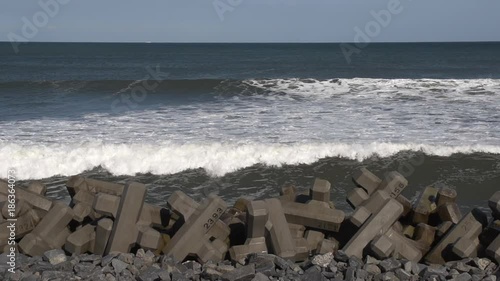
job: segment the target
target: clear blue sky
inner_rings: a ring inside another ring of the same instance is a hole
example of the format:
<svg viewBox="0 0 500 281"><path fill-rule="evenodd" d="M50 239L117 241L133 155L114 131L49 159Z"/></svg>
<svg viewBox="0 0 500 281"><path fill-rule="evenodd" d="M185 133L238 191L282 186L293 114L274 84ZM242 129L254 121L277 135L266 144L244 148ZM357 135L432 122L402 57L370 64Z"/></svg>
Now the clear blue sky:
<svg viewBox="0 0 500 281"><path fill-rule="evenodd" d="M29 41L114 42L250 42L354 42L355 26L363 30L368 23L374 19L370 12L385 9L391 0L216 0L219 4L240 3L223 14L223 21L218 14L212 0L66 0L67 4L59 4L59 11L49 18L47 23L40 26ZM500 41L500 0L400 0L402 11L398 14L393 14L390 23L371 38L371 42L412 41ZM33 23L33 16L43 11L37 0L31 1L2 1L0 12L0 41L9 41L9 34L23 35L23 16ZM49 2L57 0L41 0L41 2Z"/></svg>

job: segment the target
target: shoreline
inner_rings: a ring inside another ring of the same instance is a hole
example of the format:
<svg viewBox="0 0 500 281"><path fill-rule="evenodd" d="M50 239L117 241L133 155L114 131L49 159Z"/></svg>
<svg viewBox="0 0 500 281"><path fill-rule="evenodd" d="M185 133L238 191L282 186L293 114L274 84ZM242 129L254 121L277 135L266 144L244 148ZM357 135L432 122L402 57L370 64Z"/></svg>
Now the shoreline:
<svg viewBox="0 0 500 281"><path fill-rule="evenodd" d="M397 171L387 172L380 178L364 167L352 173L352 184L347 196L347 201L354 211L348 216L331 201L331 193L336 191L327 180L317 178L308 192L299 192L294 185L283 185L279 197L252 201L241 197L231 206L214 193L197 202L181 191L174 191L163 206L145 203L147 190L145 185L138 183L119 184L77 176L71 177L66 184L67 191L72 199L69 205L45 197L47 187L39 182L33 182L26 188L15 186L14 182L0 182L0 201L2 205L2 227L15 220L14 229L4 237L15 236L15 249L3 244L4 252L0 259L9 259L9 253L14 256L13 272L0 265L12 279L24 274L32 280L47 280L81 275L78 280L176 280L186 274L210 280L267 280L271 277L310 280L347 278L369 280L415 280L446 277L462 280L475 280L480 277L494 280L500 258L500 190L488 200L491 216L477 208L463 215L457 204L457 191L446 186L438 187L429 186L420 191L415 201L411 202L402 193L408 185L408 180ZM9 194L15 194L14 203L8 204ZM101 272L91 278L91 272ZM265 271L272 267L274 271Z"/></svg>

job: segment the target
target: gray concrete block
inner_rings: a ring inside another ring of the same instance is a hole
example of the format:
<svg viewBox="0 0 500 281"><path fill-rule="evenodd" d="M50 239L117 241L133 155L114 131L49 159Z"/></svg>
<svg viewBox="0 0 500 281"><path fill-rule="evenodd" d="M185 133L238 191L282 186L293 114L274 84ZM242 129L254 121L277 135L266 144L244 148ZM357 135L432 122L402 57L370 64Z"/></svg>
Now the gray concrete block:
<svg viewBox="0 0 500 281"><path fill-rule="evenodd" d="M230 227L223 222L219 220L217 221L216 221L214 225L207 233L210 237L213 237L218 239L222 241L225 241L228 237L230 235L231 231ZM233 218L235 219L229 223L231 224L235 224L241 222L238 218Z"/></svg>
<svg viewBox="0 0 500 281"><path fill-rule="evenodd" d="M250 201L251 200L249 200L245 198L238 198L234 204L233 207L233 209L235 209L239 212L247 213L247 207Z"/></svg>
<svg viewBox="0 0 500 281"><path fill-rule="evenodd" d="M492 211L493 216L497 219L500 219L500 191L496 191L493 196L489 199L488 204L489 206Z"/></svg>
<svg viewBox="0 0 500 281"><path fill-rule="evenodd" d="M426 261L430 263L443 264L450 259L450 253L447 252L451 245L457 242L460 238L465 237L472 238L477 237L483 228L483 224L486 224L487 220L486 215L478 209L474 209L461 219L459 223L452 228L429 252L425 258Z"/></svg>
<svg viewBox="0 0 500 281"><path fill-rule="evenodd" d="M354 209L361 205L364 202L370 198L368 194L364 189L360 188L353 188L348 194L347 198L347 202Z"/></svg>
<svg viewBox="0 0 500 281"><path fill-rule="evenodd" d="M384 235L377 236L370 244L370 248L376 258L381 259L386 259L390 257L393 253L395 249L395 245L392 240L391 238L384 234Z"/></svg>
<svg viewBox="0 0 500 281"><path fill-rule="evenodd" d="M280 192L280 200L282 200L294 202L297 194L297 189L295 186L291 185L286 185L288 186L283 186Z"/></svg>
<svg viewBox="0 0 500 281"><path fill-rule="evenodd" d="M48 250L62 247L70 233L69 229L67 227L68 223L73 219L73 212L71 208L62 203L57 202L43 218L33 230L31 233L24 236L19 243L19 247L22 252L28 255L35 256L39 255Z"/></svg>
<svg viewBox="0 0 500 281"><path fill-rule="evenodd" d="M204 241L205 234L214 226L217 221L227 208L226 203L220 198L214 195L211 195L203 201L195 211L173 237L168 245L163 249L163 253L172 256L175 260L180 261L184 260L189 254L196 254L200 249L199 241Z"/></svg>
<svg viewBox="0 0 500 281"><path fill-rule="evenodd" d="M138 233L136 230L136 224L139 219L146 193L146 189L145 185L136 182L126 185L122 195L114 224L114 228L112 232L107 246L106 253L115 252L120 252L125 253L130 251L132 247L136 242Z"/></svg>
<svg viewBox="0 0 500 281"><path fill-rule="evenodd" d="M385 234L390 240L394 246L394 252L398 258L402 258L411 261L415 262L419 262L422 258L423 254L419 248L416 242L412 240L405 237L405 236L391 228Z"/></svg>
<svg viewBox="0 0 500 281"><path fill-rule="evenodd" d="M378 190L371 195L369 199L365 201L362 205L364 207L372 214L376 213L383 207L385 203L390 197L389 193L383 190Z"/></svg>
<svg viewBox="0 0 500 281"><path fill-rule="evenodd" d="M107 244L113 228L113 222L111 219L107 218L103 218L98 221L96 228L96 236L94 246L93 253L99 255L104 255Z"/></svg>
<svg viewBox="0 0 500 281"><path fill-rule="evenodd" d="M169 208L187 221L191 215L199 206L199 204L191 198L181 191L174 191L170 196L167 201L168 208Z"/></svg>
<svg viewBox="0 0 500 281"><path fill-rule="evenodd" d="M469 258L477 257L478 250L480 245L479 240L476 236L475 240L465 236L461 238L453 245L452 250L454 254L462 259Z"/></svg>
<svg viewBox="0 0 500 281"><path fill-rule="evenodd" d="M353 181L360 187L361 187L370 195L375 192L382 181L382 180L365 168L360 168L362 169L356 170L353 174Z"/></svg>
<svg viewBox="0 0 500 281"><path fill-rule="evenodd" d="M46 214L46 212L38 209L30 209L29 211L17 219L16 226L16 239L19 239L23 237L27 234L34 230L34 229ZM2 230L6 228L1 228Z"/></svg>
<svg viewBox="0 0 500 281"><path fill-rule="evenodd" d="M441 189L440 187L437 197L437 205L438 207L444 205L448 203L455 203L456 201L457 194L456 190L452 189L448 187L442 187Z"/></svg>
<svg viewBox="0 0 500 281"><path fill-rule="evenodd" d="M388 199L378 213L374 214L370 218L356 234L349 241L343 248L344 252L349 256L355 256L359 258L362 258L363 251L368 244L378 235L381 233L385 233L399 218L403 211L402 205L393 199Z"/></svg>
<svg viewBox="0 0 500 281"><path fill-rule="evenodd" d="M455 224L450 221L445 221L443 222L437 226L436 231L436 237L439 238L443 237L452 227Z"/></svg>
<svg viewBox="0 0 500 281"><path fill-rule="evenodd" d="M138 235L137 242L140 247L145 250L150 250L153 252L157 251L162 246L163 242L163 238L160 232L152 228L148 225L146 225L138 224L137 226L139 234Z"/></svg>
<svg viewBox="0 0 500 281"><path fill-rule="evenodd" d="M400 195L395 198L403 207L403 212L402 216L405 217L408 215L412 212L413 206L410 200L400 194Z"/></svg>
<svg viewBox="0 0 500 281"><path fill-rule="evenodd" d="M497 264L500 264L500 235L498 235L496 239L487 247L486 251L486 255L497 262Z"/></svg>
<svg viewBox="0 0 500 281"><path fill-rule="evenodd" d="M266 199L265 202L267 206L268 213L269 219L266 225L267 235L265 236L269 239L268 241L273 253L283 258L289 258L291 259L295 257L295 244L289 229L287 219L285 216L284 207L283 209L280 200L276 199ZM282 202L285 204L298 204L304 206L309 206L304 204L289 202ZM292 223L296 223L297 222L289 221Z"/></svg>
<svg viewBox="0 0 500 281"><path fill-rule="evenodd" d="M300 238L304 237L305 231L306 230L305 226L296 224L288 223L288 226L292 235L293 238Z"/></svg>
<svg viewBox="0 0 500 281"><path fill-rule="evenodd" d="M35 208L42 209L40 210L48 211L52 208L53 202L45 197L30 191L21 187L17 187L16 190L16 199L19 200L24 200L28 203ZM8 190L8 186L4 184L5 185L0 185L0 194L7 195L9 194Z"/></svg>
<svg viewBox="0 0 500 281"><path fill-rule="evenodd" d="M357 208L356 209L353 213L349 218L349 221L355 226L359 228L360 227L368 220L371 215L371 213L368 209L363 206L361 206Z"/></svg>
<svg viewBox="0 0 500 281"><path fill-rule="evenodd" d="M327 208L312 204L306 204L284 201L282 204L286 218L286 222L302 225L313 228L329 231L337 232L345 217L345 215L343 211Z"/></svg>
<svg viewBox="0 0 500 281"><path fill-rule="evenodd" d="M72 197L81 190L85 190L95 194L100 193L104 193L112 195L121 196L124 190L125 186L121 184L114 183L87 178L80 176L72 176L66 184L67 189L71 197Z"/></svg>
<svg viewBox="0 0 500 281"><path fill-rule="evenodd" d="M46 185L39 181L33 181L28 185L27 190L39 195L44 196L45 196L47 190Z"/></svg>
<svg viewBox="0 0 500 281"><path fill-rule="evenodd" d="M209 261L215 262L219 262L223 260L228 250L227 245L219 239L215 239L213 242L208 239L204 239L200 248L197 253L197 260L201 263L205 263Z"/></svg>
<svg viewBox="0 0 500 281"><path fill-rule="evenodd" d="M387 192L390 196L391 198L395 198L400 195L401 192L405 189L408 184L408 181L399 173L395 171L393 171L388 173L380 184L378 188L378 190L382 190Z"/></svg>
<svg viewBox="0 0 500 281"><path fill-rule="evenodd" d="M426 187L420 196L415 206L414 211L413 220L414 224L423 223L427 224L429 220L429 216L436 211L437 207L436 203L437 199L438 189L431 186Z"/></svg>
<svg viewBox="0 0 500 281"><path fill-rule="evenodd" d="M317 250L324 239L325 237L324 233L317 231L312 230L308 230L305 232L304 239L305 237L307 244L308 242L308 247L311 253L312 254L316 254Z"/></svg>
<svg viewBox="0 0 500 281"><path fill-rule="evenodd" d="M437 229L427 224L421 223L417 225L415 229L414 240L418 242L425 251L427 251L434 242L436 230Z"/></svg>
<svg viewBox="0 0 500 281"><path fill-rule="evenodd" d="M302 238L294 238L295 246L295 250L296 254L294 258L292 259L296 262L303 261L307 260L309 256L309 252L308 243L305 238L301 237Z"/></svg>
<svg viewBox="0 0 500 281"><path fill-rule="evenodd" d="M265 238L261 237L263 238L260 238L252 239L252 241L247 241L247 244L234 246L229 249L229 253L232 261L234 262L238 262L245 258L250 254L255 253L267 253L267 248Z"/></svg>
<svg viewBox="0 0 500 281"><path fill-rule="evenodd" d="M339 251L339 243L336 239L332 238L327 238L329 239L323 239L319 244L317 248L316 253L318 254L335 253L338 249Z"/></svg>
<svg viewBox="0 0 500 281"><path fill-rule="evenodd" d="M452 202L448 203L445 203L442 205L438 207L437 212L441 221L450 221L454 224L457 224L460 220L462 218L462 214L457 204Z"/></svg>
<svg viewBox="0 0 500 281"><path fill-rule="evenodd" d="M312 200L329 203L330 199L330 195L331 185L327 180L316 178L312 188L310 190L310 196Z"/></svg>
<svg viewBox="0 0 500 281"><path fill-rule="evenodd" d="M415 231L415 227L411 225L405 225L403 229L403 230L402 234L406 237L412 239L414 236Z"/></svg>
<svg viewBox="0 0 500 281"><path fill-rule="evenodd" d="M248 202L247 209L247 238L253 238L264 237L266 231L265 227L269 217L268 214L267 205L264 201L260 200L258 201L252 201Z"/></svg>
<svg viewBox="0 0 500 281"><path fill-rule="evenodd" d="M96 193L94 201L92 207L96 213L106 216L114 218L117 218L117 213L119 209L121 197L104 193Z"/></svg>
<svg viewBox="0 0 500 281"><path fill-rule="evenodd" d="M9 205L12 205L8 203L3 204L1 211L3 217L7 219L14 219L19 217L23 215L29 211L32 207L26 201L22 199L18 200L16 198L14 206L15 204L15 206L14 210L10 209L9 210Z"/></svg>
<svg viewBox="0 0 500 281"><path fill-rule="evenodd" d="M66 251L79 255L93 250L94 241L96 237L95 226L88 224L77 230L68 236L64 247Z"/></svg>
<svg viewBox="0 0 500 281"><path fill-rule="evenodd" d="M91 206L82 203L78 203L71 209L73 209L74 217L73 219L78 222L82 223L86 217L90 216L92 210Z"/></svg>
<svg viewBox="0 0 500 281"><path fill-rule="evenodd" d="M94 202L96 194L86 190L79 190L72 198L72 203L75 204L81 203L83 204L92 206Z"/></svg>

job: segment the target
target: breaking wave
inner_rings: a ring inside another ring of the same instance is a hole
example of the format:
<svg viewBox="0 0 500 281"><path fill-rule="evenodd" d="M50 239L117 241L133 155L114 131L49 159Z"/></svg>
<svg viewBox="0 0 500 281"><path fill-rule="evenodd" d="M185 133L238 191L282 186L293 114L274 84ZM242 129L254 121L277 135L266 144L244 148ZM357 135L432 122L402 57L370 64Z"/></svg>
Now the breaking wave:
<svg viewBox="0 0 500 281"><path fill-rule="evenodd" d="M298 144L289 145L281 144L226 144L222 143L200 144L176 144L172 143L152 144L105 144L97 142L74 145L67 144L37 145L4 144L0 146L0 178L5 178L8 170L12 168L16 169L19 180L46 178L57 175L67 176L77 174L101 166L114 175L134 175L138 173L151 173L157 175L171 174L190 169L204 168L210 175L219 176L257 164L263 164L271 166L309 164L326 157L339 157L361 161L371 157L389 157L403 151L423 152L428 155L447 156L459 153L466 154L477 153L500 154L500 146L477 145L467 146L444 146L409 143L400 144L392 143L362 143L356 144L334 143Z"/></svg>

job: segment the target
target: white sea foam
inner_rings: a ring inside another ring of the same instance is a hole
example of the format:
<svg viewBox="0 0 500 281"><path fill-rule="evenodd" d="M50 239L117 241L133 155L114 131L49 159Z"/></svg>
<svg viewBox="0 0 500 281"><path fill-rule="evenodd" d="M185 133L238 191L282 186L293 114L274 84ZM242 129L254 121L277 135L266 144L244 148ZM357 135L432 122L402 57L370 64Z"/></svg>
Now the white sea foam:
<svg viewBox="0 0 500 281"><path fill-rule="evenodd" d="M500 94L500 79L382 79L364 78L342 79L326 79L322 80L314 79L304 79L292 78L290 79L256 79L243 81L248 85L269 91L315 98L327 98L338 95L350 94L362 97L369 97L373 98L382 97L395 97L403 95L417 96L424 99L442 98L443 95L455 98L469 98L480 95Z"/></svg>
<svg viewBox="0 0 500 281"><path fill-rule="evenodd" d="M15 117L0 118L0 177L5 177L7 169L11 167L18 169L18 175L23 179L76 174L100 165L115 174L131 175L137 173L169 174L192 168L204 168L212 174L219 175L259 163L271 165L310 163L323 157L338 156L361 160L376 153L382 156L389 156L403 150L423 151L429 154L445 156L458 152L467 153L477 152L500 153L500 79L441 80L437 79L378 79L356 78L336 80L288 79L246 80L238 87L221 87L218 91L230 90L237 92L198 100L172 100L166 95L148 95L147 106L117 113L112 112L112 103L115 97L82 104L81 99L72 100L70 95L62 101L57 97L45 98L39 115L33 114L32 105L26 106L26 112L18 112L20 107L0 109L0 115L11 112ZM59 100L63 108L52 108Z"/></svg>
<svg viewBox="0 0 500 281"><path fill-rule="evenodd" d="M379 143L354 144L330 143L282 145L274 144L186 144L182 145L170 143L154 144L105 144L98 142L75 145L62 145L58 144L25 146L16 144L3 144L0 149L0 178L5 178L9 168L16 168L19 179L35 179L44 178L56 175L74 175L101 165L112 173L118 175L133 175L137 173L169 174L179 172L188 169L203 168L213 175L220 175L259 163L276 166L287 164L305 164L312 163L324 157L341 157L351 159L362 160L374 155L382 157L387 157L406 150L421 151L429 155L449 156L455 153L465 153L482 152L500 154L500 146L438 146L411 143L403 144Z"/></svg>

